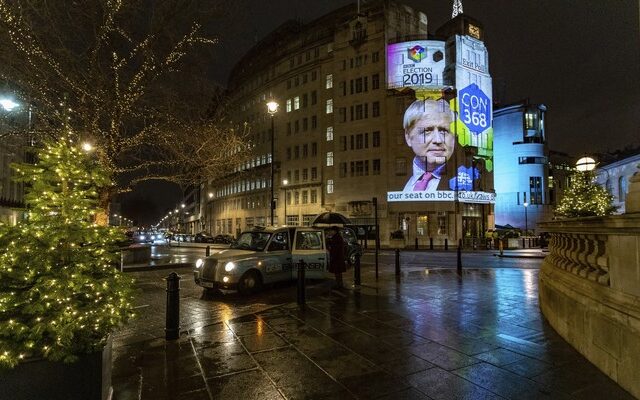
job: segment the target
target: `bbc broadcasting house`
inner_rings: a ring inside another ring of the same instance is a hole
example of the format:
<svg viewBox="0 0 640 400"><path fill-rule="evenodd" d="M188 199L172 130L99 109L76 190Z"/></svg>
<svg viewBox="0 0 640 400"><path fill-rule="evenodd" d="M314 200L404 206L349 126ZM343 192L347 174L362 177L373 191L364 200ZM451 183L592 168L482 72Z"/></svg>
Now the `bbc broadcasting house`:
<svg viewBox="0 0 640 400"><path fill-rule="evenodd" d="M233 69L228 84L230 99L229 115L234 122L248 122L256 150L253 159L223 179L200 185L200 225L213 234L235 234L253 226L270 224L271 164L274 160L274 224L308 225L317 214L327 211L340 212L361 228L358 233L373 236L376 198L382 245L414 245L416 239L424 247L433 239L435 246L454 245L462 238L482 237L485 230L494 226L493 150L491 122L491 84L483 28L477 21L461 13L429 35L428 16L402 4L381 1L369 2L358 10L355 4L338 9L309 23L287 22L256 44ZM458 106L459 120L451 130L459 139L446 169L439 171L446 189L430 193L403 192L406 183L413 175L414 153L407 143L402 123L405 110L418 98L438 99L448 94L451 110ZM275 128L275 158L271 156L271 117ZM272 100L280 104L273 117L265 104ZM476 101L461 101L454 106L456 94ZM469 128L460 119L473 114L473 122L468 118ZM455 169L459 180L455 183Z"/></svg>

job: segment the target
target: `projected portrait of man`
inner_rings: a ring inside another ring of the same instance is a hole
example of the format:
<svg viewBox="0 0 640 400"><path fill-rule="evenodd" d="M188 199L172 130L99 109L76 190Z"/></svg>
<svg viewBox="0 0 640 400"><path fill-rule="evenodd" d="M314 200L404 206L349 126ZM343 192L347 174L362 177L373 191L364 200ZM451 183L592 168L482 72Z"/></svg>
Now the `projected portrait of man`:
<svg viewBox="0 0 640 400"><path fill-rule="evenodd" d="M451 124L454 120L454 114L445 100L416 100L405 111L403 123L406 143L413 151L415 155L413 162L413 173L402 191L425 191L448 190L447 180L443 178L447 162L453 154L455 146L455 136L450 130Z"/></svg>

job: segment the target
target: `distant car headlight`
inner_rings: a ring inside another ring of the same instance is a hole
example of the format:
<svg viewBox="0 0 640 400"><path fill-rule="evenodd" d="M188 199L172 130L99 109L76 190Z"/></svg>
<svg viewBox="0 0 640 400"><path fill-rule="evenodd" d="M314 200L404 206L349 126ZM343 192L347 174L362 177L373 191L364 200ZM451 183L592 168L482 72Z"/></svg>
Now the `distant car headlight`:
<svg viewBox="0 0 640 400"><path fill-rule="evenodd" d="M151 237L151 240L155 240L156 238L155 234L154 236L153 234Z"/></svg>
<svg viewBox="0 0 640 400"><path fill-rule="evenodd" d="M203 259L198 259L195 264L196 269L197 268L201 268L202 267L204 263Z"/></svg>
<svg viewBox="0 0 640 400"><path fill-rule="evenodd" d="M225 268L224 266L226 272L229 272L235 269L236 265L232 262L228 262L227 264L226 262Z"/></svg>
<svg viewBox="0 0 640 400"><path fill-rule="evenodd" d="M147 238L143 235L140 235L139 238L140 240L144 240Z"/></svg>

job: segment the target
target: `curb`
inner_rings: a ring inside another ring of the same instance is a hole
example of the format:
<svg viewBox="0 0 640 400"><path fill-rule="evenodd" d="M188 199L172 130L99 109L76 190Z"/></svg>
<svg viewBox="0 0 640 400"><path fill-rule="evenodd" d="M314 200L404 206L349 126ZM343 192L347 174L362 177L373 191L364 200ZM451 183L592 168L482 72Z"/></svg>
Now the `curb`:
<svg viewBox="0 0 640 400"><path fill-rule="evenodd" d="M151 265L123 268L122 272L140 272L145 271L164 270L180 268L193 267L194 263L173 263L171 264L167 264Z"/></svg>
<svg viewBox="0 0 640 400"><path fill-rule="evenodd" d="M502 255L494 253L493 256L497 257L506 258L527 258L538 259L542 259L546 258L546 255L539 255L541 256L535 255Z"/></svg>

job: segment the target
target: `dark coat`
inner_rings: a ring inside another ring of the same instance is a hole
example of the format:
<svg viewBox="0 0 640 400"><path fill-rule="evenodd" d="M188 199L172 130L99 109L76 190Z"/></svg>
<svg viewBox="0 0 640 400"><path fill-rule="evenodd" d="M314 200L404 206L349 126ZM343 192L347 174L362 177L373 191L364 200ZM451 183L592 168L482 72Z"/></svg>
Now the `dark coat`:
<svg viewBox="0 0 640 400"><path fill-rule="evenodd" d="M329 264L328 268L329 272L334 273L339 273L346 272L346 266L345 243L340 234L336 233L331 237L327 239L327 245L329 252Z"/></svg>

